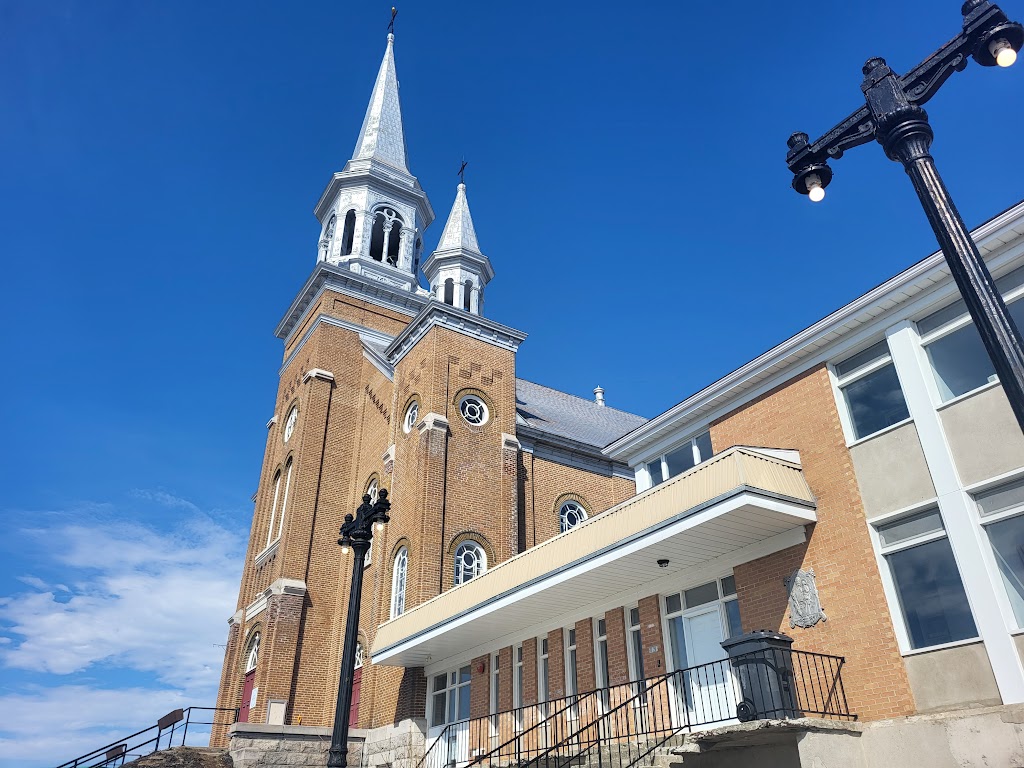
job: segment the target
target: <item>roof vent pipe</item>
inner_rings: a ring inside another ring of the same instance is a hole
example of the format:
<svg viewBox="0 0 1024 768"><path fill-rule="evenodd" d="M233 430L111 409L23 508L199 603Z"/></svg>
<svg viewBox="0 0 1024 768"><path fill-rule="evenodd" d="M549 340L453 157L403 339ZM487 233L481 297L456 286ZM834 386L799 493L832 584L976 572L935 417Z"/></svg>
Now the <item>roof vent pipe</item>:
<svg viewBox="0 0 1024 768"><path fill-rule="evenodd" d="M605 391L602 387L598 386L593 390L595 397L595 401L598 406L605 407L605 402L604 393Z"/></svg>

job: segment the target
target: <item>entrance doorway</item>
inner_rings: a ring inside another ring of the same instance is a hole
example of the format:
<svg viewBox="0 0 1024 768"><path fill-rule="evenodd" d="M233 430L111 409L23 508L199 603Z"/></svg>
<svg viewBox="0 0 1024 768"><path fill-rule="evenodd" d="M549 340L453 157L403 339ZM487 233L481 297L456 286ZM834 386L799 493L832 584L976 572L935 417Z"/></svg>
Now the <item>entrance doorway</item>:
<svg viewBox="0 0 1024 768"><path fill-rule="evenodd" d="M255 674L258 660L260 641L260 633L256 632L250 641L249 648L246 658L242 697L237 718L238 722L249 722L251 709L256 705L258 690L255 686Z"/></svg>

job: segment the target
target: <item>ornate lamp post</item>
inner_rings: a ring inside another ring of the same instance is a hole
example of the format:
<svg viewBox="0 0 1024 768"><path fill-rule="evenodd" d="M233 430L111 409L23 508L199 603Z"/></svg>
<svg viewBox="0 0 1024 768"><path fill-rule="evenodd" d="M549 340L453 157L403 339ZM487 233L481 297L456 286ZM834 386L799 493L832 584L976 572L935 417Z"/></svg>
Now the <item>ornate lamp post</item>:
<svg viewBox="0 0 1024 768"><path fill-rule="evenodd" d="M963 71L971 58L985 67L1013 65L1024 41L1024 27L1008 19L998 6L987 0L968 0L962 5L963 31L903 77L896 75L882 58L870 58L863 68L865 79L861 87L867 103L811 144L806 133L794 133L788 140L787 164L794 174L793 189L819 202L833 176L827 160L840 158L846 150L877 139L890 159L901 162L909 175L967 307L988 352L1020 426L1024 430L1024 345L992 278L939 175L929 150L934 135L922 106L954 72Z"/></svg>
<svg viewBox="0 0 1024 768"><path fill-rule="evenodd" d="M355 669L357 636L358 632L364 557L371 545L374 530L381 531L389 520L388 512L391 506L387 499L388 491L381 489L376 502L372 504L370 494L363 495L363 503L358 507L355 517L348 513L340 530L339 544L343 554L353 553L353 567L334 723L327 764L328 768L346 768L347 762L349 719L353 689L353 677Z"/></svg>

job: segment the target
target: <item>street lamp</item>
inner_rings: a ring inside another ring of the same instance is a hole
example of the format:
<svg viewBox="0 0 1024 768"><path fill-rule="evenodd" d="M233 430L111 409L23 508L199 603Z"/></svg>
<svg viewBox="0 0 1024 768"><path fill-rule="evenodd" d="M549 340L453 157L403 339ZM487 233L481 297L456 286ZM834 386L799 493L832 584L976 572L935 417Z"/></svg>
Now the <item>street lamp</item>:
<svg viewBox="0 0 1024 768"><path fill-rule="evenodd" d="M335 717L327 764L328 768L347 768L347 759L349 722L356 657L356 650L362 587L364 558L371 545L374 530L381 531L389 520L388 512L391 506L387 499L388 492L382 488L375 503L371 504L371 496L366 494L354 517L348 513L341 528L338 542L344 555L353 554L353 567L338 688Z"/></svg>
<svg viewBox="0 0 1024 768"><path fill-rule="evenodd" d="M827 160L840 158L846 150L875 139L882 145L889 159L902 163L914 186L962 296L1001 381L1019 425L1024 431L1024 343L976 246L968 232L936 168L929 151L933 133L923 106L955 71L963 71L970 57L983 66L1012 66L1024 42L1024 27L1006 17L998 6L987 0L968 0L962 5L963 31L903 77L894 74L881 57L870 58L863 68L865 79L861 87L867 103L811 144L806 133L795 132L788 140L787 166L794 173L793 188L816 202L821 201L833 176Z"/></svg>

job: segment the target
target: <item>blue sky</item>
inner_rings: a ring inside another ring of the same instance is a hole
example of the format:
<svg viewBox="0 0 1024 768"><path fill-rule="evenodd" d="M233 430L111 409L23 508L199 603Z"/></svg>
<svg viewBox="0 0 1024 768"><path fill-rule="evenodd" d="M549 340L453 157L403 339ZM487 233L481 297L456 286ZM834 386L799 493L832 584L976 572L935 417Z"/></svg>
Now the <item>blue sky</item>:
<svg viewBox="0 0 1024 768"><path fill-rule="evenodd" d="M311 211L330 175L350 156L384 46L390 2L250 2L242 4L6 0L0 3L0 216L6 373L0 380L5 536L0 539L0 712L0 767L51 764L150 722L180 703L212 703L237 583L281 351L273 329L314 265L319 227ZM784 161L786 137L796 129L817 136L861 104L860 66L875 54L903 72L959 31L959 2L856 3L404 3L398 16L396 50L410 162L440 218L424 238L433 247L453 199L459 161L466 156L469 197L481 245L495 266L486 315L529 333L518 358L518 375L586 397L600 383L611 405L652 417L936 249L904 171L871 144L834 163L835 179L819 206L792 192ZM1024 198L1020 136L1024 66L990 71L971 64L930 103L937 161L968 225L974 226ZM1024 18L1024 1L1008 0L1007 14Z"/></svg>

